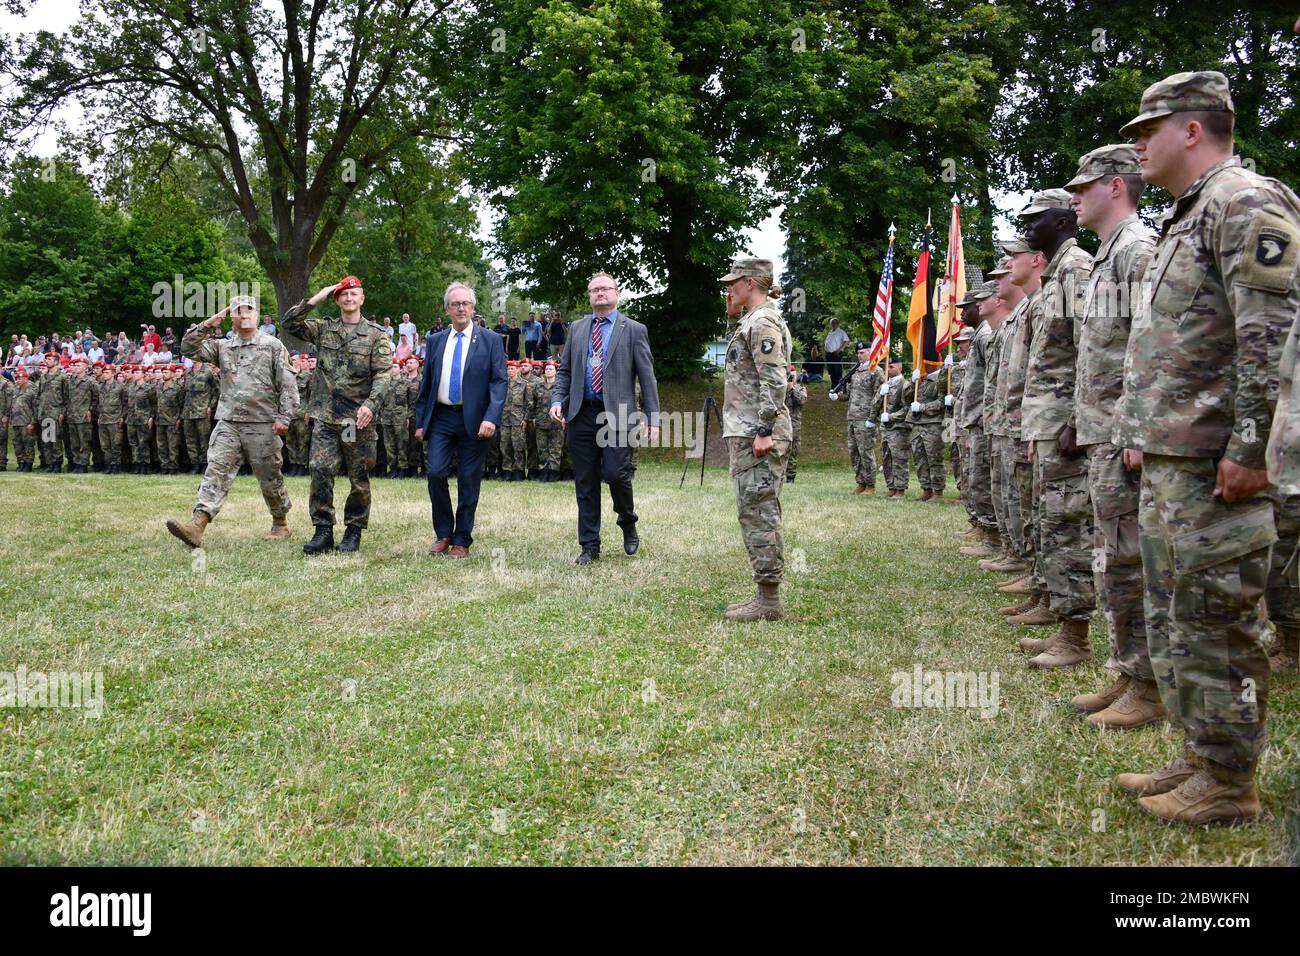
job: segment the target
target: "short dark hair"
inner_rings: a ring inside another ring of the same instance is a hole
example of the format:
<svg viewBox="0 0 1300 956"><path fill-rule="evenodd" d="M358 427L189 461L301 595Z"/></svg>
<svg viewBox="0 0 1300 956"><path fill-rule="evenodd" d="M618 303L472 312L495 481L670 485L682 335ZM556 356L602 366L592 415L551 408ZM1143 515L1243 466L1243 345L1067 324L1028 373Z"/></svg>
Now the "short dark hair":
<svg viewBox="0 0 1300 956"><path fill-rule="evenodd" d="M1123 181L1129 201L1136 207L1145 191L1146 185L1140 174L1118 174L1119 178Z"/></svg>
<svg viewBox="0 0 1300 956"><path fill-rule="evenodd" d="M1218 146L1231 146L1235 122L1234 114L1227 111L1190 111L1184 117L1185 121L1195 120L1200 123L1207 137Z"/></svg>

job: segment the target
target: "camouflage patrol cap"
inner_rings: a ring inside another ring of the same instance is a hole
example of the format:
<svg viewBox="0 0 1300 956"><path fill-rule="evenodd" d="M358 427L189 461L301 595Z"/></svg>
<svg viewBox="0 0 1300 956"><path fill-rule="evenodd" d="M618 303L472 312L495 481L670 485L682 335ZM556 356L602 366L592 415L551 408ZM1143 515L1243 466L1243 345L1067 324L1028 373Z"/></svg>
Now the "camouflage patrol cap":
<svg viewBox="0 0 1300 956"><path fill-rule="evenodd" d="M1007 257L1017 254L1030 251L1027 243L1023 239L1017 238L1013 239L1000 241L996 244Z"/></svg>
<svg viewBox="0 0 1300 956"><path fill-rule="evenodd" d="M1148 87L1142 95L1139 115L1122 127L1119 132L1123 136L1136 136L1136 127L1145 122L1179 112L1198 111L1235 113L1227 77L1219 71L1194 71L1174 74Z"/></svg>
<svg viewBox="0 0 1300 956"><path fill-rule="evenodd" d="M967 342L973 339L974 333L970 326L965 326L955 339L956 343Z"/></svg>
<svg viewBox="0 0 1300 956"><path fill-rule="evenodd" d="M732 261L729 273L721 278L721 283L730 283L746 277L771 280L774 278L774 265L771 259L740 258Z"/></svg>
<svg viewBox="0 0 1300 956"><path fill-rule="evenodd" d="M242 308L249 308L257 311L256 300L251 296L241 295L232 297L229 308L232 313L236 310Z"/></svg>
<svg viewBox="0 0 1300 956"><path fill-rule="evenodd" d="M1029 204L1018 213L1018 217L1025 218L1053 209L1065 210L1070 209L1070 194L1062 189L1048 189L1035 192Z"/></svg>
<svg viewBox="0 0 1300 956"><path fill-rule="evenodd" d="M1121 175L1140 175L1141 169L1135 149L1130 144L1114 144L1101 147L1086 154L1080 159L1076 176L1063 187L1067 192L1093 182L1103 177Z"/></svg>
<svg viewBox="0 0 1300 956"><path fill-rule="evenodd" d="M1010 270L1010 256L1003 256L998 262L995 268L985 274L991 278L994 278L1009 274Z"/></svg>
<svg viewBox="0 0 1300 956"><path fill-rule="evenodd" d="M959 307L963 308L977 303L992 296L995 290L994 283L990 281L986 281L969 290L966 298L955 304Z"/></svg>

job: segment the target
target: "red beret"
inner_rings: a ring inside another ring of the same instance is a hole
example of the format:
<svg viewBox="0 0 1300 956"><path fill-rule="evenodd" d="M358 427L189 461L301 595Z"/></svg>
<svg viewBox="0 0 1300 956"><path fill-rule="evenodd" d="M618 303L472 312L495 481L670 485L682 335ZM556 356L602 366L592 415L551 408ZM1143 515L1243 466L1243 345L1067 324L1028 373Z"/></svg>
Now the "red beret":
<svg viewBox="0 0 1300 956"><path fill-rule="evenodd" d="M347 276L336 286L332 294L333 298L337 299L339 294L346 289L357 288L362 288L361 280L355 276Z"/></svg>

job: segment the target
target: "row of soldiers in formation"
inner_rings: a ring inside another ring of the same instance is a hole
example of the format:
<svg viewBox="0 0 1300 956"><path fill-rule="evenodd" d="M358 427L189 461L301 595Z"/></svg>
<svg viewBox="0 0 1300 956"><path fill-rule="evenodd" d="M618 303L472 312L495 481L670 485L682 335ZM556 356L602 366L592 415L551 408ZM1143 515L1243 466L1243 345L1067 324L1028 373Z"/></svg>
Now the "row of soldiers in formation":
<svg viewBox="0 0 1300 956"><path fill-rule="evenodd" d="M202 474L206 467L208 442L220 394L219 376L209 364L196 360L188 369L182 365L113 365L74 358L65 369L56 355L49 355L32 373L24 366L15 367L12 380L0 376L0 472L7 469L11 436L18 471L85 473L94 470L110 474ZM511 380L501 430L488 451L485 477L553 482L571 476L560 427L547 415L555 363L523 360L508 363ZM378 405L379 443L389 479L424 475L425 444L415 437L414 408L420 385L420 359L412 355L392 365L392 380ZM283 475L308 475L312 423L307 415L316 357L304 352L290 356L301 399L285 436Z"/></svg>
<svg viewBox="0 0 1300 956"><path fill-rule="evenodd" d="M1182 732L1183 750L1163 768L1119 775L1115 783L1158 818L1190 824L1247 820L1262 812L1254 778L1263 748L1270 675L1296 671L1300 642L1300 579L1296 568L1300 519L1300 431L1294 427L1300 352L1300 198L1282 182L1256 174L1232 154L1233 107L1226 77L1209 71L1177 74L1147 88L1139 116L1121 130L1137 142L1103 146L1081 157L1076 176L1062 187L1037 191L1021 213L1022 235L999 245L1003 258L961 305L968 330L957 388L943 388L944 369L932 372L918 390L864 366L848 385L850 430L860 490L871 490L874 468L861 469L878 423L896 460L886 471L892 492L907 476L896 475L903 391L913 396L905 420L934 434L912 445L924 489L942 491L942 408L953 409L960 491L971 521L961 551L987 572L1013 574L998 590L1018 597L999 611L1011 624L1055 628L1048 638L1020 638L1019 647L1036 669L1068 668L1092 659L1088 625L1098 609L1105 615L1112 683L1070 701L1093 727L1130 731L1168 721ZM1164 186L1175 198L1154 232L1137 215L1146 185ZM1081 225L1101 239L1096 255L1088 255L1075 238Z"/></svg>

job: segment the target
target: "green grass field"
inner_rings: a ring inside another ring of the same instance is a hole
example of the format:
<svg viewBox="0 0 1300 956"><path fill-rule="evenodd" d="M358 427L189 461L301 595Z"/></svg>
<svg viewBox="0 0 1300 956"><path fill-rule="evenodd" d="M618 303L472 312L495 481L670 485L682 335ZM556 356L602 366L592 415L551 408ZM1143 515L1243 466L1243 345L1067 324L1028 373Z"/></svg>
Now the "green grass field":
<svg viewBox="0 0 1300 956"><path fill-rule="evenodd" d="M785 493L788 621L741 626L721 622L722 605L751 592L728 480L720 469L679 491L677 465L647 464L636 479L643 553L625 559L613 523L601 563L577 570L572 486L485 483L471 560L432 559L427 495L422 481L376 481L372 524L359 555L305 558L307 479L291 479L293 539L283 546L261 541L269 522L252 477L241 478L209 536L202 567L163 529L163 518L188 514L198 479L0 474L0 671L104 671L105 713L96 721L75 710L0 709L0 862L8 864L1276 864L1288 858L1284 809L1297 801L1296 679L1276 684L1261 782L1266 816L1251 828L1187 830L1150 819L1111 782L1117 772L1163 765L1179 745L1167 728L1099 734L1068 708L1067 698L1104 680L1099 665L1048 675L1029 671L1014 643L1027 632L1001 623L992 577L955 553L962 509L850 496L847 468L807 467ZM892 673L922 668L997 673L998 710L893 708Z"/></svg>

